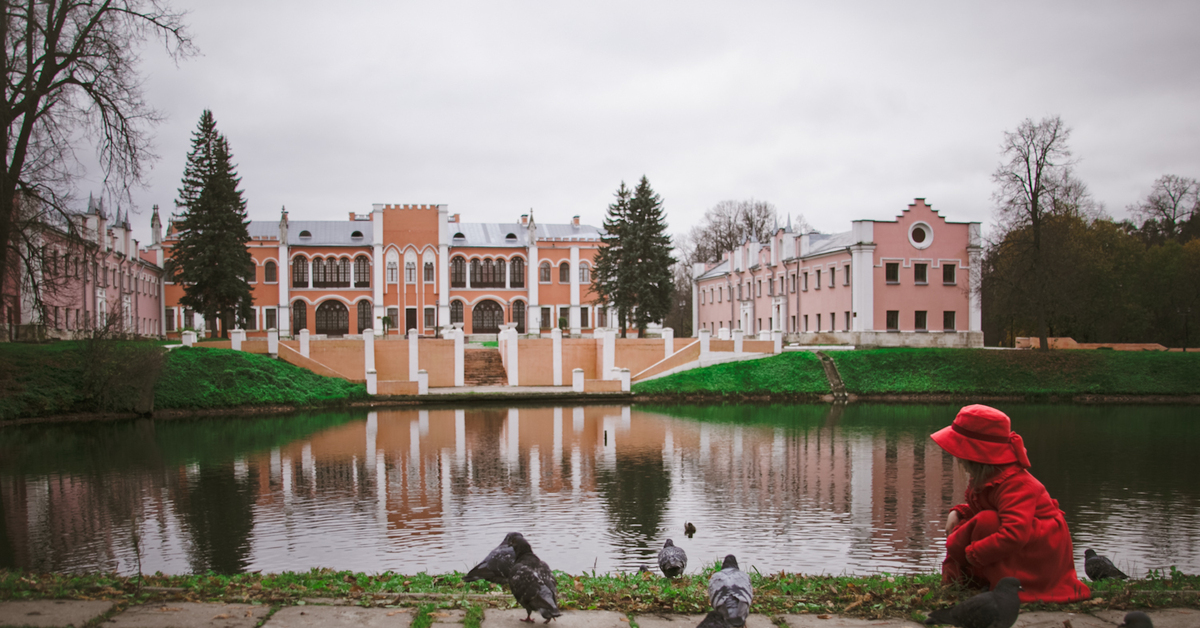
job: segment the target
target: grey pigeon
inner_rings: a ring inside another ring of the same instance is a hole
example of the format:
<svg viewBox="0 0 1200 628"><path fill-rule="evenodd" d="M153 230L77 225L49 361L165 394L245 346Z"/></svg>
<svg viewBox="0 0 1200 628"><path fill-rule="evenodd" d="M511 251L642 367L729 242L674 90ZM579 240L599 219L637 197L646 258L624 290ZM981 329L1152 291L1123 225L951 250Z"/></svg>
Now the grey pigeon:
<svg viewBox="0 0 1200 628"><path fill-rule="evenodd" d="M753 593L749 576L740 570L735 556L731 554L724 558L722 568L710 577L708 592L710 604L730 626L739 627L744 625L748 616Z"/></svg>
<svg viewBox="0 0 1200 628"><path fill-rule="evenodd" d="M976 595L952 607L933 611L925 621L926 625L947 624L964 628L1011 628L1015 623L1019 615L1020 603L1018 592L1022 590L1018 579L1011 577L1001 579L994 590Z"/></svg>
<svg viewBox="0 0 1200 628"><path fill-rule="evenodd" d="M720 611L710 611L696 628L728 628L728 625L720 612Z"/></svg>
<svg viewBox="0 0 1200 628"><path fill-rule="evenodd" d="M1153 628L1153 624L1150 618L1146 613L1139 611L1131 611L1125 615L1124 620L1120 627L1133 628Z"/></svg>
<svg viewBox="0 0 1200 628"><path fill-rule="evenodd" d="M551 619L562 615L557 606L557 583L548 565L534 554L527 540L519 533L514 533L509 536L508 544L515 550L515 562L509 578L509 587L518 603L527 610L527 617L520 621L533 623L532 612L538 611L548 624Z"/></svg>
<svg viewBox="0 0 1200 628"><path fill-rule="evenodd" d="M668 578L674 578L680 576L685 570L687 563L687 557L685 551L681 548L674 545L672 539L667 539L664 544L658 555L658 564L664 575Z"/></svg>
<svg viewBox="0 0 1200 628"><path fill-rule="evenodd" d="M1099 555L1092 549L1085 550L1085 572L1089 579L1095 581L1099 581L1105 579L1126 579L1129 577L1120 570L1105 556Z"/></svg>
<svg viewBox="0 0 1200 628"><path fill-rule="evenodd" d="M510 539L520 533L512 532L506 536L501 544L489 552L485 559L470 570L463 578L463 582L471 582L479 580L485 580L506 587L515 561L515 550L509 545Z"/></svg>

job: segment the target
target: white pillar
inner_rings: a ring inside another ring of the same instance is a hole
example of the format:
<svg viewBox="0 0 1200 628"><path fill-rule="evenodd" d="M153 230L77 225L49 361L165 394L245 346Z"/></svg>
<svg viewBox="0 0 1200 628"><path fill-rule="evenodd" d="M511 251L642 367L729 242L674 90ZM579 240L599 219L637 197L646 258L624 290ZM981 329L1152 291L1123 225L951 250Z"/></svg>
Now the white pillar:
<svg viewBox="0 0 1200 628"><path fill-rule="evenodd" d="M577 368L573 370L573 378L572 384L573 392L578 393L584 392L584 383L585 375L583 369Z"/></svg>
<svg viewBox="0 0 1200 628"><path fill-rule="evenodd" d="M967 249L969 268L968 301L968 330L974 332L982 330L982 314L980 297L975 287L980 285L981 277L981 269L982 249L980 241L980 224L972 223L968 226L969 241Z"/></svg>
<svg viewBox="0 0 1200 628"><path fill-rule="evenodd" d="M309 357L310 353L310 335L309 330L306 328L300 331L300 352L303 357Z"/></svg>
<svg viewBox="0 0 1200 628"><path fill-rule="evenodd" d="M268 353L271 355L278 355L279 336L279 332L277 329L273 328L268 330L267 338L268 340Z"/></svg>
<svg viewBox="0 0 1200 628"><path fill-rule="evenodd" d="M366 372L366 383L367 393L371 395L376 395L378 390L377 383L377 372L373 369L371 369Z"/></svg>
<svg viewBox="0 0 1200 628"><path fill-rule="evenodd" d="M613 328L606 329L602 343L602 373L601 378L605 380L613 379L611 372L615 365L615 346L616 332Z"/></svg>
<svg viewBox="0 0 1200 628"><path fill-rule="evenodd" d="M519 357L518 334L514 326L502 331L506 338L508 381L508 386L519 386Z"/></svg>
<svg viewBox="0 0 1200 628"><path fill-rule="evenodd" d="M417 375L419 368L419 354L418 349L419 337L416 329L410 329L408 332L408 365L409 381L417 381Z"/></svg>
<svg viewBox="0 0 1200 628"><path fill-rule="evenodd" d="M614 368L612 371L612 375L611 379L619 380L621 383L621 392L629 392L631 388L629 368Z"/></svg>
<svg viewBox="0 0 1200 628"><path fill-rule="evenodd" d="M560 329L556 328L551 330L552 348L553 386L563 386L563 376L562 371L563 366L562 345L562 334Z"/></svg>
<svg viewBox="0 0 1200 628"><path fill-rule="evenodd" d="M362 332L364 347L364 364L366 372L376 372L374 346L374 334L370 328Z"/></svg>
<svg viewBox="0 0 1200 628"><path fill-rule="evenodd" d="M730 328L724 327L720 327L718 331L718 339L723 340L727 340L731 339Z"/></svg>
<svg viewBox="0 0 1200 628"><path fill-rule="evenodd" d="M374 205L372 211L372 248L371 263L372 309L373 330L375 334L382 336L386 330L382 320L386 313L386 306L384 297L385 287L385 270L386 264L383 246L383 235L384 231L383 216L383 209L381 205Z"/></svg>
<svg viewBox="0 0 1200 628"><path fill-rule="evenodd" d="M744 333L743 329L739 328L733 330L734 350L735 353L743 353L743 341Z"/></svg>
<svg viewBox="0 0 1200 628"><path fill-rule="evenodd" d="M541 334L542 325L539 292L539 269L538 248L535 237L530 237L530 242L528 248L527 281L526 285L529 299L528 310L528 332Z"/></svg>
<svg viewBox="0 0 1200 628"><path fill-rule="evenodd" d="M194 345L196 341L197 334L193 331L184 331L181 335L182 341L185 346L190 347Z"/></svg>
<svg viewBox="0 0 1200 628"><path fill-rule="evenodd" d="M711 330L706 328L700 330L699 334L701 358L705 357L710 351Z"/></svg>
<svg viewBox="0 0 1200 628"><path fill-rule="evenodd" d="M773 351L776 355L782 352L783 340L783 334L782 330L776 329L772 331L772 339L774 344Z"/></svg>
<svg viewBox="0 0 1200 628"><path fill-rule="evenodd" d="M464 347L465 335L460 324L456 324L454 331L454 347L455 357L454 386L459 387L464 386L465 377L464 372Z"/></svg>
<svg viewBox="0 0 1200 628"><path fill-rule="evenodd" d="M239 329L235 329L230 332L231 348L236 351L242 351L242 344L245 339L245 330Z"/></svg>
<svg viewBox="0 0 1200 628"><path fill-rule="evenodd" d="M579 246L571 246L570 251L570 304L568 320L572 336L578 337L581 333L580 312L579 255Z"/></svg>
<svg viewBox="0 0 1200 628"><path fill-rule="evenodd" d="M664 341L665 351L665 357L669 357L674 354L674 340L673 329L671 328L663 327L661 333L662 338Z"/></svg>
<svg viewBox="0 0 1200 628"><path fill-rule="evenodd" d="M288 242L281 241L278 248L277 270L278 288L277 321L279 333L285 337L291 335L291 327L292 321L290 303L290 287L292 279L292 273L290 263Z"/></svg>
<svg viewBox="0 0 1200 628"><path fill-rule="evenodd" d="M426 370L422 369L417 372L418 391L418 395L428 395L428 374Z"/></svg>

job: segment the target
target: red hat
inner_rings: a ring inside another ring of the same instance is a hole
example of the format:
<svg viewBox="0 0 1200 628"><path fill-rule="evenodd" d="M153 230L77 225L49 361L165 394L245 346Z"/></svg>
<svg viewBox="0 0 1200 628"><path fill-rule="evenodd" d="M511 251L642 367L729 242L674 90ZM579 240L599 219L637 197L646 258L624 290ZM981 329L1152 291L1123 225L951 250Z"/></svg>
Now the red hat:
<svg viewBox="0 0 1200 628"><path fill-rule="evenodd" d="M1018 463L1025 468L1031 467L1021 436L1012 431L1009 417L999 410L988 406L976 404L962 408L951 425L932 434L931 438L946 451L957 458L990 465L1000 465Z"/></svg>

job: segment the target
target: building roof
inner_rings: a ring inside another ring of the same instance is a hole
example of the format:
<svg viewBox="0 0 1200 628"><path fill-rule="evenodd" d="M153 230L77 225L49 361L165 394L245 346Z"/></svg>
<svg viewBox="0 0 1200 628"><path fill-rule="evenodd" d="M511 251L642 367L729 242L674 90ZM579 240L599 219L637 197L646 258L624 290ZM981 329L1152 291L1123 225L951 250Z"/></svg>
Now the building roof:
<svg viewBox="0 0 1200 628"><path fill-rule="evenodd" d="M823 234L815 232L808 234L809 240L809 247L803 256L807 257L846 248L854 244L853 231L848 231L844 232L831 234Z"/></svg>
<svg viewBox="0 0 1200 628"><path fill-rule="evenodd" d="M707 279L728 274L729 270L729 260L726 259L707 271L697 278L697 280Z"/></svg>

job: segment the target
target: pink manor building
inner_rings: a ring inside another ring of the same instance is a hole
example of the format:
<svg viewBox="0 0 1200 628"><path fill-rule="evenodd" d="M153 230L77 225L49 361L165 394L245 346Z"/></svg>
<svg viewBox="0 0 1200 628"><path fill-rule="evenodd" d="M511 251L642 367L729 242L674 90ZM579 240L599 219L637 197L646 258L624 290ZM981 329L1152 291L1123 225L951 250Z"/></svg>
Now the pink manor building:
<svg viewBox="0 0 1200 628"><path fill-rule="evenodd" d="M893 221L856 220L849 232L793 234L790 227L778 230L767 243L749 242L726 254L718 264L697 264L693 271L693 329L707 329L716 337L727 337L734 328L753 335L780 329L791 339L804 344L850 344L858 346L925 346L982 347L980 299L971 287L978 285L981 255L980 222L958 223L945 220L920 197Z"/></svg>

